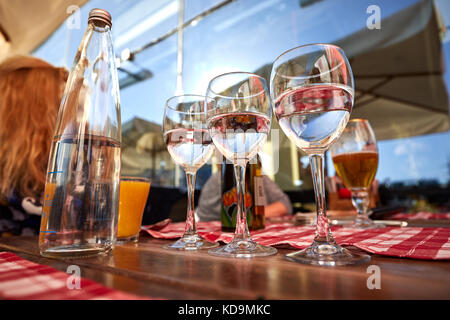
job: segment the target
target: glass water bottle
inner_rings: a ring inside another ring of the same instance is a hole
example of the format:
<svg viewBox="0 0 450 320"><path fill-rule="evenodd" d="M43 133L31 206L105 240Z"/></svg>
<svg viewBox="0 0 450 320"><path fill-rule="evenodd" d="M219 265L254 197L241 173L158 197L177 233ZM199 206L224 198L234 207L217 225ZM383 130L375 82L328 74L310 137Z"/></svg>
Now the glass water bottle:
<svg viewBox="0 0 450 320"><path fill-rule="evenodd" d="M50 151L46 181L39 244L41 254L45 256L70 257L90 256L109 251L115 243L118 214L121 156L121 129L119 91L117 72L111 32L111 15L102 9L94 9L89 13L88 26L77 52L66 86L57 119L53 143Z"/></svg>

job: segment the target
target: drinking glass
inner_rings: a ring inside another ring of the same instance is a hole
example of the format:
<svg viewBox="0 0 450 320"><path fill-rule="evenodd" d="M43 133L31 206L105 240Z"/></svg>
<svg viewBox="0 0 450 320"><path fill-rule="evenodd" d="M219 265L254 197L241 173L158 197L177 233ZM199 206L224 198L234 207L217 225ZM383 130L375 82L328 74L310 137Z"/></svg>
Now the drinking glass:
<svg viewBox="0 0 450 320"><path fill-rule="evenodd" d="M219 243L209 242L201 238L197 232L194 211L194 201L195 179L197 170L204 165L211 156L214 150L214 146L212 142L206 127L204 103L205 105L205 96L187 94L173 97L167 100L164 114L163 129L164 140L171 156L175 163L183 167L186 173L188 197L187 216L184 235L177 242L163 247L167 249L188 250L194 250L212 248L218 246Z"/></svg>
<svg viewBox="0 0 450 320"><path fill-rule="evenodd" d="M352 202L358 213L355 222L352 227L364 229L382 227L384 225L376 224L368 217L368 210L370 202L369 193L370 188L377 171L378 163L378 152L375 135L368 120L360 119L350 120L341 136L330 149L331 154L336 171L338 175L343 181L346 187L351 191L352 197Z"/></svg>
<svg viewBox="0 0 450 320"><path fill-rule="evenodd" d="M259 245L251 239L248 228L245 206L245 169L248 162L255 156L266 141L269 133L272 115L271 100L269 96L265 79L257 75L245 72L232 72L215 77L209 83L206 94L208 101L206 112L208 129L215 146L225 157L229 161L233 163L237 190L237 204L236 227L233 240L226 246L210 250L210 254L227 257L246 258L271 255L277 252L275 248Z"/></svg>
<svg viewBox="0 0 450 320"><path fill-rule="evenodd" d="M348 122L354 99L353 75L348 61L342 49L336 46L327 44L310 44L290 49L281 55L274 61L271 74L271 96L274 102L274 111L281 128L288 137L292 141L309 156L313 179L316 205L316 230L313 242L308 248L285 256L289 260L307 264L331 266L352 264L366 262L371 259L368 255L356 253L341 247L335 242L330 229L325 207L324 172L324 153L340 135Z"/></svg>
<svg viewBox="0 0 450 320"><path fill-rule="evenodd" d="M136 242L138 241L139 234L142 222L142 218L150 189L150 181L148 178L140 177L133 177L121 176L120 181L119 212L118 224L117 243Z"/></svg>

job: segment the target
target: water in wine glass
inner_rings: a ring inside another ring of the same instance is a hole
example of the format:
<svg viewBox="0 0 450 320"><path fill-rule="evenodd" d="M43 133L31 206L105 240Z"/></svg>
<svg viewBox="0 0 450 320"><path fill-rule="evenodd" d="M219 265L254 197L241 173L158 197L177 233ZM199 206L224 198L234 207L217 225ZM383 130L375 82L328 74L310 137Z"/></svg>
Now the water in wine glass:
<svg viewBox="0 0 450 320"><path fill-rule="evenodd" d="M341 133L347 124L353 104L353 90L349 87L342 85L307 85L291 90L280 96L275 103L276 114L280 125L283 130L297 146L306 152L311 151L327 149Z"/></svg>
<svg viewBox="0 0 450 320"><path fill-rule="evenodd" d="M266 142L267 136L270 130L270 118L263 114L251 112L236 112L223 114L213 117L209 120L208 125L214 143L221 153L230 161L236 163L241 161L245 162L253 158L258 152L261 146Z"/></svg>
<svg viewBox="0 0 450 320"><path fill-rule="evenodd" d="M213 153L214 147L208 132L206 129L195 129L178 128L169 131L165 133L164 138L170 154L174 161L179 165L183 166L186 172L196 172L199 168L203 166Z"/></svg>

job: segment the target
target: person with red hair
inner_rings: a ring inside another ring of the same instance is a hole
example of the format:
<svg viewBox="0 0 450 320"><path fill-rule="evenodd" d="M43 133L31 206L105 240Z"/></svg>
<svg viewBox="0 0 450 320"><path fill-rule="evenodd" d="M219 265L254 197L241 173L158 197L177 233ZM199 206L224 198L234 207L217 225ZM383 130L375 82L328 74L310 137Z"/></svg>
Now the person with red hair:
<svg viewBox="0 0 450 320"><path fill-rule="evenodd" d="M47 165L54 128L59 107L68 73L65 68L58 68L38 58L27 56L14 56L3 61L0 65L0 236L19 235L25 234L30 235L37 234L39 229L41 208L40 202L44 191Z"/></svg>

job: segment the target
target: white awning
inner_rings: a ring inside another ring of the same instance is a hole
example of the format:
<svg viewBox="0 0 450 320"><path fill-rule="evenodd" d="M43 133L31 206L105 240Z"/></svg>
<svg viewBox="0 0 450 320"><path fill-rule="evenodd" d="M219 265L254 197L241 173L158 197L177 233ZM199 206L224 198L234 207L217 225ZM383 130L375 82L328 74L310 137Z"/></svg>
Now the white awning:
<svg viewBox="0 0 450 320"><path fill-rule="evenodd" d="M75 6L81 7L88 0L40 0L36 1L32 0L0 0L0 60L11 54L27 54L33 50L52 34L70 14L69 6Z"/></svg>
<svg viewBox="0 0 450 320"><path fill-rule="evenodd" d="M354 73L356 94L352 118L365 118L369 120L374 128L378 140L390 139L421 135L449 130L449 99L447 89L443 77L444 70L441 41L439 31L443 29L439 26L437 13L431 0L420 2L381 21L381 30L364 29L336 42L342 47L348 56Z"/></svg>

